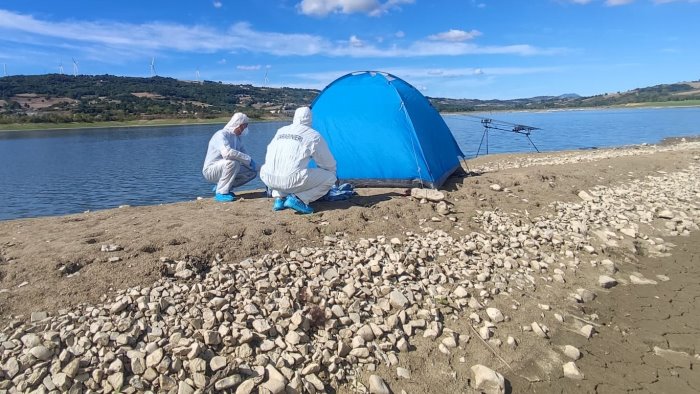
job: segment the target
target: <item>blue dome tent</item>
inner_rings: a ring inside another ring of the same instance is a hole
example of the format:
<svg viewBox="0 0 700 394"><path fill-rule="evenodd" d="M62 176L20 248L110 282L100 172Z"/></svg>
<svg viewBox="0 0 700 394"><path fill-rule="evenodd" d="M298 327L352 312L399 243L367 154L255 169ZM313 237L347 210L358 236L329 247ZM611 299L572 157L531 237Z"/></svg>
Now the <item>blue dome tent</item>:
<svg viewBox="0 0 700 394"><path fill-rule="evenodd" d="M459 158L464 156L445 122L426 97L411 85L397 77L386 73L366 71L351 73L339 78L326 87L312 104L313 126L326 140L337 162L337 177L342 182L348 182L358 187L393 187L420 186L437 189L460 165Z"/></svg>

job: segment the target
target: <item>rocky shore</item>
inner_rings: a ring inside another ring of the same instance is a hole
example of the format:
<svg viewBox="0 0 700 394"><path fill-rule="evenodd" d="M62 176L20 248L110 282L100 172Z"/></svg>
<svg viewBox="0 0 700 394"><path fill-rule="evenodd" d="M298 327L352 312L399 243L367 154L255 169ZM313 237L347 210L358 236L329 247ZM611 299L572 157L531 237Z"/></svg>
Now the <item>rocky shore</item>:
<svg viewBox="0 0 700 394"><path fill-rule="evenodd" d="M459 177L441 193L395 191L390 198L375 198L370 190L357 197L363 202L308 217L286 216L288 233L277 242L265 240L280 227L279 216L264 212L269 200L249 198L244 204L255 204L251 214L260 214L260 233L243 240L247 234L226 229L226 243L238 242L242 250L219 249L206 253L186 245L171 254L152 238L145 243L128 238L129 226L116 236L80 220L80 247L59 246L36 254L56 287L20 276L21 265L33 255L19 246L49 238L47 233L26 234L43 225L61 227L57 217L0 223L0 270L3 324L0 334L0 392L233 392L237 393L356 392L595 392L629 390L691 392L700 390L699 355L700 316L688 317L674 333L690 336L682 345L651 325L649 337L627 338L634 327L623 327L616 321L624 311L627 292L654 297L682 275L669 265L698 254L697 243L682 242L696 238L700 216L700 143L685 142L666 146L480 158L465 165L471 176ZM92 297L56 291L99 276L90 270L112 272L138 264L149 271L148 280L122 278L123 287L107 281L108 290ZM140 207L96 214L111 229ZM700 298L700 285L697 281L669 297ZM639 354L621 367L627 371L605 369L626 352ZM661 312L667 306L651 303L635 314ZM700 266L684 265L684 275L700 278ZM234 203L225 208L234 218L245 205ZM192 202L208 210L222 209L210 202ZM634 375L634 369L650 369L645 380ZM359 225L336 225L366 215ZM191 230L172 239L195 239ZM629 377L610 383L612 375ZM167 207L143 208L149 213Z"/></svg>

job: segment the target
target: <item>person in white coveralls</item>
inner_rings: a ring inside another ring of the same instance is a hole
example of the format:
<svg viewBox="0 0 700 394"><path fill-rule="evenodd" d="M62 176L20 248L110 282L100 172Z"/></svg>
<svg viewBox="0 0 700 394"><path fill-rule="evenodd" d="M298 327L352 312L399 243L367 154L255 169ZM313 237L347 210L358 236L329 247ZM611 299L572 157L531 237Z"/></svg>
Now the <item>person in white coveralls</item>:
<svg viewBox="0 0 700 394"><path fill-rule="evenodd" d="M274 199L273 210L278 211L286 208L290 208L300 213L305 214L313 213L310 203L317 200L327 194L336 181L336 162L328 147L327 143L319 133L311 127L312 119L311 109L307 106L296 109L292 124L279 129L267 148L265 161L260 170L260 178L271 191ZM314 160L317 168L309 168L310 159Z"/></svg>
<svg viewBox="0 0 700 394"><path fill-rule="evenodd" d="M235 113L231 119L222 129L217 131L210 139L207 152L202 171L204 178L208 181L216 184L214 189L216 201L225 202L235 201L235 196L231 190L249 182L256 177L256 166L250 155L247 154L240 137L248 135L248 117L242 113Z"/></svg>

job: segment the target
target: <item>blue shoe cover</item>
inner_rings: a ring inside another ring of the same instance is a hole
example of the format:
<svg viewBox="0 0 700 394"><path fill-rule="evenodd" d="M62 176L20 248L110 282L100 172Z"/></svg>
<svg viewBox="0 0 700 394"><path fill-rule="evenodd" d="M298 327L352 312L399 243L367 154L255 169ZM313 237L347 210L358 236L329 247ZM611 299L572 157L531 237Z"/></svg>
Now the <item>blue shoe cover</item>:
<svg viewBox="0 0 700 394"><path fill-rule="evenodd" d="M313 213L313 209L295 196L290 194L286 199L284 203L284 207L292 209L302 214L309 214Z"/></svg>
<svg viewBox="0 0 700 394"><path fill-rule="evenodd" d="M212 189L212 192L215 193L216 193L217 185L214 185Z"/></svg>
<svg viewBox="0 0 700 394"><path fill-rule="evenodd" d="M280 211L285 209L286 208L284 202L285 204L285 199L281 198L275 198L275 200L273 206L273 211Z"/></svg>
<svg viewBox="0 0 700 394"><path fill-rule="evenodd" d="M221 194L217 193L214 198L216 201L223 202L231 202L236 200L235 195L231 193L227 194Z"/></svg>

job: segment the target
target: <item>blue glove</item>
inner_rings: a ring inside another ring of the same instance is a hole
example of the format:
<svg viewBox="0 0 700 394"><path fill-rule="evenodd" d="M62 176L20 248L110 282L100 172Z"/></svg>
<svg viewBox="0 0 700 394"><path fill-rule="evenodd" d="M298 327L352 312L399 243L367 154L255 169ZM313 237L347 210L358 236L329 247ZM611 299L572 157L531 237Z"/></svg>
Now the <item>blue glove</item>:
<svg viewBox="0 0 700 394"><path fill-rule="evenodd" d="M256 164L253 159L251 159L249 164L250 168L254 171L256 171L257 167Z"/></svg>

